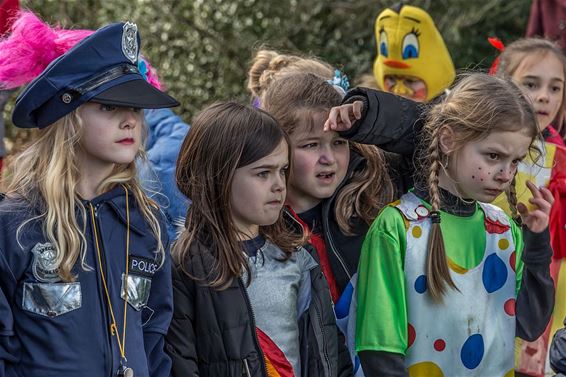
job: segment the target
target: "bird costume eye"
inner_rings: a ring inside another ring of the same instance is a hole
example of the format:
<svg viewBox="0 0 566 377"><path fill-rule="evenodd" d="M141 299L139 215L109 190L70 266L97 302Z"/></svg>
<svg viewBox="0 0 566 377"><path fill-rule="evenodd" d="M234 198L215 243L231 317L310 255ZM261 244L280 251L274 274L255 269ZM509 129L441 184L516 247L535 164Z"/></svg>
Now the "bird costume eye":
<svg viewBox="0 0 566 377"><path fill-rule="evenodd" d="M385 56L383 57L388 57L388 49L387 34L383 28L380 32L379 50L381 55Z"/></svg>
<svg viewBox="0 0 566 377"><path fill-rule="evenodd" d="M419 50L418 33L412 31L406 35L403 40L402 51L402 58L405 59L418 58L419 54Z"/></svg>

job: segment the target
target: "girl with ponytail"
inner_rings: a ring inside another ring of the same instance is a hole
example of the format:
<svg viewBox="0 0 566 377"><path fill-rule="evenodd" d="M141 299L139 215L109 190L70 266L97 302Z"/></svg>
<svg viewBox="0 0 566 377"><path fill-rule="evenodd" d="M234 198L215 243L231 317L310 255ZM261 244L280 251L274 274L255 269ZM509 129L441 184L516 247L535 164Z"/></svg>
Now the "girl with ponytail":
<svg viewBox="0 0 566 377"><path fill-rule="evenodd" d="M533 196L528 205L518 203L513 189L517 167L526 156L536 159L537 151L532 144L540 135L535 114L529 101L513 83L483 74L471 74L462 78L444 100L431 108L423 130L419 162L422 166L414 189L383 209L370 228L363 245L358 273L356 347L365 375L458 376L472 375L493 376L513 375L515 334L525 339L534 339L544 330L552 309L553 286L548 269L552 252L549 243L548 220L553 198L548 189L526 184ZM490 203L504 191L516 217L512 218Z"/></svg>

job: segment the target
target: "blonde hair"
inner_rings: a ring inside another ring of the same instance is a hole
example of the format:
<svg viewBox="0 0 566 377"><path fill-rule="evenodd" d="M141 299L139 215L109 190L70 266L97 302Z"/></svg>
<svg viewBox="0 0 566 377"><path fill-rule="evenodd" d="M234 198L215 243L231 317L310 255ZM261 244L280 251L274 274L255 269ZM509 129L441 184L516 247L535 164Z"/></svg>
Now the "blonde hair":
<svg viewBox="0 0 566 377"><path fill-rule="evenodd" d="M432 213L438 217L441 206L441 198L439 186L439 175L443 160L450 157L443 153L440 146L440 137L444 128L450 128L453 133L456 152L467 143L485 138L493 131L512 131L527 130L532 139L530 151L537 151L532 142L540 135L537 124L537 119L529 100L516 85L509 81L484 74L477 73L461 76L460 80L443 101L432 107L423 130L426 145L421 152L424 165L423 171L426 175L423 179L428 185ZM440 223L433 220L429 238L426 268L428 290L434 301L441 301L447 287L457 289L451 277L448 266ZM510 205L515 215L517 200L514 189L514 178L506 193Z"/></svg>
<svg viewBox="0 0 566 377"><path fill-rule="evenodd" d="M58 120L53 124L39 131L39 137L17 156L10 165L9 181L6 196L25 201L31 208L38 210L37 214L20 225L17 230L17 238L19 244L19 236L28 222L42 220L44 234L57 251L58 274L63 281L69 282L74 280L72 269L80 255L81 265L84 269L89 269L85 262L87 247L85 235L87 220L87 212L78 195L76 190L81 172L77 164L77 152L80 147L83 126L79 108ZM161 239L161 229L155 213L158 209L157 205L144 194L137 179L136 161L126 164L116 165L109 177L102 181L97 189L97 195L106 192L118 185L122 185L131 191L157 242L157 253L163 263L165 251ZM82 220L82 229L77 221L76 212L77 207ZM139 149L138 157L144 157L143 147Z"/></svg>
<svg viewBox="0 0 566 377"><path fill-rule="evenodd" d="M336 198L335 213L340 230L346 235L353 235L352 218L357 217L369 225L375 218L381 208L393 199L393 187L387 168L384 153L375 146L349 142L350 149L359 154L365 159L363 168L355 171L351 177L346 177L347 182L339 191ZM265 110L277 119L282 128L290 135L294 133L298 124L306 122L312 129L323 125L313 123L313 116L319 112L327 116L332 107L340 105L341 101L341 96L332 85L316 75L308 73L287 75L273 82L262 97L262 105Z"/></svg>
<svg viewBox="0 0 566 377"><path fill-rule="evenodd" d="M524 38L516 41L505 47L499 58L499 65L496 72L496 75L510 80L523 60L529 55L535 55L537 59L541 59L541 55L545 53L553 54L561 63L563 68L563 74L566 81L566 58L559 46L553 42L549 40L541 38ZM564 139L566 132L563 128L564 123L566 100L566 89L563 85L562 94L562 98L557 116L556 117L557 124L553 124Z"/></svg>
<svg viewBox="0 0 566 377"><path fill-rule="evenodd" d="M311 73L328 80L333 78L335 70L331 65L314 57L304 57L297 55L292 55L280 54L276 51L264 49L259 49L253 59L248 74L248 88L254 97L260 98L273 81L285 75L296 73Z"/></svg>

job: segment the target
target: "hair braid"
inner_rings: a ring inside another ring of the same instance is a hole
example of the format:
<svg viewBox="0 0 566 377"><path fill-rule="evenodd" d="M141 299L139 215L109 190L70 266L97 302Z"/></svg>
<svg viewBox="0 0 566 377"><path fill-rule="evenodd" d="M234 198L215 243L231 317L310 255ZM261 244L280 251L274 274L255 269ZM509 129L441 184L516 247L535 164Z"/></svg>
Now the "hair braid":
<svg viewBox="0 0 566 377"><path fill-rule="evenodd" d="M514 219L520 223L521 223L521 219L518 213L517 208L518 201L516 191L516 177L514 176L511 183L508 188L505 192L509 206L513 219Z"/></svg>
<svg viewBox="0 0 566 377"><path fill-rule="evenodd" d="M442 297L446 290L446 285L457 290L457 288L451 277L446 257L444 242L440 225L440 217L438 217L438 221L432 221L428 245L428 250L426 266L427 281L428 289L433 300L438 302L442 302ZM432 209L431 213L440 216L439 211L441 203L441 197L439 187L439 172L441 167L440 138L440 131L442 127L437 127L432 134L432 142L428 148L428 152L430 168L428 178L428 183L430 199Z"/></svg>

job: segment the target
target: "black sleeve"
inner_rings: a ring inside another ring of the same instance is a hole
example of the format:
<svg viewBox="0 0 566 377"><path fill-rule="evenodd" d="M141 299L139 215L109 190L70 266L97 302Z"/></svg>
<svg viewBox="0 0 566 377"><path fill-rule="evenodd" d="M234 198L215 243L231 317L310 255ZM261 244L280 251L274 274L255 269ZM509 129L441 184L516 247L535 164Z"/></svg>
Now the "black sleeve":
<svg viewBox="0 0 566 377"><path fill-rule="evenodd" d="M352 103L357 100L363 101L362 118L354 123L350 130L341 132L342 136L359 143L374 145L388 152L412 156L422 128L424 123L424 119L428 110L428 106L386 92L365 88L353 88L344 98L343 103Z"/></svg>
<svg viewBox="0 0 566 377"><path fill-rule="evenodd" d="M354 375L353 370L353 366L351 361L349 352L346 346L346 341L344 336L342 332L337 328L338 336L338 372L337 377L353 377Z"/></svg>
<svg viewBox="0 0 566 377"><path fill-rule="evenodd" d="M358 354L360 359L363 371L365 376L400 377L408 377L408 373L404 364L404 356L400 354L387 352L375 351L363 351Z"/></svg>
<svg viewBox="0 0 566 377"><path fill-rule="evenodd" d="M516 333L518 337L528 341L533 341L539 337L544 331L550 319L554 306L555 289L553 281L550 275L550 265L552 254L552 250L550 244L550 234L548 228L543 232L539 233L533 233L523 225L524 247L522 260L524 264L521 287L519 291L516 303Z"/></svg>
<svg viewBox="0 0 566 377"><path fill-rule="evenodd" d="M196 339L194 325L194 296L190 287L194 286L194 282L187 276L183 273L180 266L175 266L172 271L173 277L173 297L174 307L173 316L166 339L166 350L171 358L172 362L172 367L171 376L176 377L194 377L199 376L197 360Z"/></svg>

